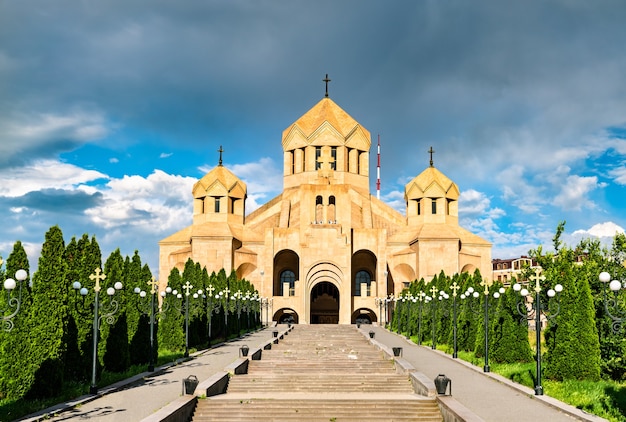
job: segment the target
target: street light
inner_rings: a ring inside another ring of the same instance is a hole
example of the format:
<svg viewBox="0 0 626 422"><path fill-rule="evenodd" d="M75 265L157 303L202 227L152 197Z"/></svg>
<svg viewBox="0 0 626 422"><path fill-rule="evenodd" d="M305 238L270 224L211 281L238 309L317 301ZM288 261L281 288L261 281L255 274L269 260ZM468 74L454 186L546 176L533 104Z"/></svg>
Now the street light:
<svg viewBox="0 0 626 422"><path fill-rule="evenodd" d="M12 330L14 326L13 319L19 311L21 303L21 298L23 281L27 279L28 273L22 269L18 269L15 274L15 279L11 278L7 278L4 282L3 286L6 291L6 307L0 309L1 320L4 331L8 332ZM19 283L19 288L17 297L13 297L13 292ZM2 264L2 260L0 257L0 267ZM11 312L7 315L3 315L7 312Z"/></svg>
<svg viewBox="0 0 626 422"><path fill-rule="evenodd" d="M442 290L438 291L437 287L433 285L430 290L432 295L431 297L432 301L431 310L432 318L431 316L432 328L432 342L431 347L434 351L436 348L436 325L437 311L438 305L437 307L438 302L449 298L449 295Z"/></svg>
<svg viewBox="0 0 626 422"><path fill-rule="evenodd" d="M422 339L422 324L423 304L428 302L432 299L428 296L422 291L420 291L415 299L418 301L418 345L421 345Z"/></svg>
<svg viewBox="0 0 626 422"><path fill-rule="evenodd" d="M534 293L525 288L519 283L515 283L513 287L516 292L519 292L524 300L517 303L517 307L518 313L525 319L529 321L535 319L536 343L536 376L535 395L543 395L541 361L541 315L545 316L547 320L557 316L559 311L558 301L554 312L550 310L550 301L547 308L541 303L541 294L542 289L540 283L546 279L541 273L542 269L539 267L535 269L535 274L529 277L530 280L535 282ZM548 300L554 297L563 290L562 284L556 284L553 289L547 291ZM526 304L531 303L530 309Z"/></svg>
<svg viewBox="0 0 626 422"><path fill-rule="evenodd" d="M272 307L273 302L273 298L268 297L264 297L262 298L261 299L261 308L266 310L265 311L265 327L269 326L269 315L268 317L269 308Z"/></svg>
<svg viewBox="0 0 626 422"><path fill-rule="evenodd" d="M452 289L453 303L453 358L458 358L457 337L457 301L456 303L457 292L460 288L460 287L455 280L450 287Z"/></svg>
<svg viewBox="0 0 626 422"><path fill-rule="evenodd" d="M484 303L484 366L483 368L484 372L490 372L489 359L489 324L490 298L489 285L485 279L478 284L483 287ZM470 298L470 297L477 298L481 295L470 286L465 293L465 297ZM498 299L506 291L504 287L501 287L491 295L494 299ZM473 307L471 301L469 307L471 311L477 314L481 312Z"/></svg>
<svg viewBox="0 0 626 422"><path fill-rule="evenodd" d="M607 272L600 272L599 279L603 284L603 294L604 304L606 312L612 320L612 324L611 325L613 333L616 334L620 331L626 315L626 311L619 306L618 295L621 289L626 289L626 282L615 279L611 281L611 275ZM608 297L606 286L608 282L609 289L614 293L612 298Z"/></svg>
<svg viewBox="0 0 626 422"><path fill-rule="evenodd" d="M194 286L189 283L191 282L187 281L182 287L182 289L185 290L184 308L182 302L180 305L174 302L173 306L180 312L185 314L185 350L184 357L189 357L189 296L191 296L195 299L203 295L202 290L199 290L195 293L191 294L190 291ZM178 292L177 290L172 290L169 286L165 290L166 294L170 294L174 295L177 299L181 300L183 298L183 294Z"/></svg>
<svg viewBox="0 0 626 422"><path fill-rule="evenodd" d="M94 312L93 327L92 376L90 390L90 394L97 394L96 372L98 335L99 331L100 323L102 319L110 325L115 321L114 315L118 311L119 307L118 302L113 297L116 291L120 290L124 287L120 281L114 283L114 287L107 288L106 292L110 299L108 302L99 303L99 293L101 289L100 282L104 280L106 276L98 266L88 278L95 281L95 285L93 289L94 295L93 314ZM72 286L84 299L89 292L86 287L81 287L80 281L75 281ZM99 315L101 309L103 315Z"/></svg>
<svg viewBox="0 0 626 422"><path fill-rule="evenodd" d="M149 317L150 331L150 353L148 371L153 372L155 365L154 358L156 354L155 347L154 336L155 314L158 310L155 308L159 282L153 277L152 280L147 282L150 287L150 292L151 296L149 308L147 307L148 305L141 300L138 304L138 310ZM147 293L138 287L135 287L134 292L139 295L142 299L146 297ZM161 292L161 296L165 298L165 292Z"/></svg>
<svg viewBox="0 0 626 422"><path fill-rule="evenodd" d="M207 291L206 300L206 312L208 320L209 329L208 334L208 342L209 347L211 346L212 326L212 317L213 313L218 314L220 308L219 295L213 295L213 293L216 289L210 283L206 290Z"/></svg>

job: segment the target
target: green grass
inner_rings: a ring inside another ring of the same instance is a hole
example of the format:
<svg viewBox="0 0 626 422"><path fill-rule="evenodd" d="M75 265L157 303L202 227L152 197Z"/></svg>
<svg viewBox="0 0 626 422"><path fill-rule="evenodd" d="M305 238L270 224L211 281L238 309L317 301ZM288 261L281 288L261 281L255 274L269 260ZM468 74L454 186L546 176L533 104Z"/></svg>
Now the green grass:
<svg viewBox="0 0 626 422"><path fill-rule="evenodd" d="M542 384L545 394L582 410L588 413L599 416L613 422L626 422L626 382L619 383L614 381L604 380L598 382L578 380L557 381L542 379ZM496 363L490 362L490 370L507 378L512 381L530 388L534 390L535 384L534 379L536 371L536 362L524 363ZM478 357L472 352L458 351L458 358L479 367L484 367L484 357ZM448 354L453 354L452 346L445 344L438 344L436 349ZM532 347L535 351L536 343L534 333L530 333L529 338ZM430 347L431 343L427 341L422 341L423 346ZM417 344L417 336L412 336L411 341Z"/></svg>

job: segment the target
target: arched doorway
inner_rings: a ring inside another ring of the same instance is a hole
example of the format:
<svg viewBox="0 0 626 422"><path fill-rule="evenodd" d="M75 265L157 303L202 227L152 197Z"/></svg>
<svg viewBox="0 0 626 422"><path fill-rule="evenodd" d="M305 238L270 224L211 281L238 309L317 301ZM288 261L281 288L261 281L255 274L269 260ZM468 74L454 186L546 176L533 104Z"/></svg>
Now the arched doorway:
<svg viewBox="0 0 626 422"><path fill-rule="evenodd" d="M320 282L313 287L311 293L310 314L310 324L338 324L339 320L339 292L336 286L329 282Z"/></svg>
<svg viewBox="0 0 626 422"><path fill-rule="evenodd" d="M299 324L299 319L298 315L293 309L287 308L282 308L275 313L273 319L275 321L279 324L289 324L287 323L295 324Z"/></svg>
<svg viewBox="0 0 626 422"><path fill-rule="evenodd" d="M360 308L353 312L351 319L353 324L372 324L373 322L377 322L377 318L376 314L373 310L366 308Z"/></svg>

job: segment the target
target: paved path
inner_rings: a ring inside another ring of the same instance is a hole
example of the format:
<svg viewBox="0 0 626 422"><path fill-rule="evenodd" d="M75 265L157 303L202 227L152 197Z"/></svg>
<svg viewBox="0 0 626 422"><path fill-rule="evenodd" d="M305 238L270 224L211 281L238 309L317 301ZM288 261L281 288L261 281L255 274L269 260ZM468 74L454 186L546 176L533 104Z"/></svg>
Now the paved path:
<svg viewBox="0 0 626 422"><path fill-rule="evenodd" d="M442 373L452 379L452 394L455 399L487 422L500 422L505 421L524 422L529 421L571 422L578 419L596 422L605 420L582 412L547 396L534 396L534 390L513 383L493 373L485 374L478 368L427 347L418 346L402 337L378 326L362 326L362 330L374 330L375 340L389 347L403 347L403 357L417 369L431 379ZM182 380L193 374L201 381L222 370L238 357L240 345L246 344L252 349L262 346L273 335L274 327L250 335L242 339L223 344L199 353L190 361L152 373L144 373L133 383L111 388L109 392L103 388L100 396L83 396L75 401L59 405L64 411L53 417L47 417L43 414L23 420L32 422L41 420L60 421L140 421L179 397L182 392ZM286 330L287 326L278 326L281 333ZM576 414L577 419L566 412Z"/></svg>
<svg viewBox="0 0 626 422"><path fill-rule="evenodd" d="M527 422L547 421L554 422L571 422L575 420L605 421L605 419L586 414L579 410L547 396L534 396L534 390L511 382L496 374L483 372L482 366L479 368L438 351L434 351L429 347L419 346L403 337L377 326L361 326L362 329L375 331L375 340L389 347L403 347L402 357L433 381L438 374L444 374L452 380L452 396L459 402L486 421L500 422L504 421ZM572 412L579 417L575 417L565 412Z"/></svg>
<svg viewBox="0 0 626 422"><path fill-rule="evenodd" d="M139 381L107 394L106 388L100 391L101 396L84 396L77 401L59 405L63 407L72 407L53 417L46 418L44 413L23 421L81 421L85 420L98 421L124 422L139 421L180 397L182 393L182 380L194 374L201 381L220 371L238 358L240 345L246 344L252 349L258 348L272 338L274 329L270 328L256 332L240 339L219 345L194 355L192 360L164 369L156 368L155 373L145 373L138 377ZM277 328L281 332L286 331L287 327L282 327Z"/></svg>

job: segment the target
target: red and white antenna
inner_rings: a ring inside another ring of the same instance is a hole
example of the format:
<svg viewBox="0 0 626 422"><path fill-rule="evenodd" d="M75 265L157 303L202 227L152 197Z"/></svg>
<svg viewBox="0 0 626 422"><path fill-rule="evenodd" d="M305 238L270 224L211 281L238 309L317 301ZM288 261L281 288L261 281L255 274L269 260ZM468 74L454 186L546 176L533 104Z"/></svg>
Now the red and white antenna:
<svg viewBox="0 0 626 422"><path fill-rule="evenodd" d="M377 180L376 185L377 195L377 199L380 199L380 136L378 133L377 157Z"/></svg>

